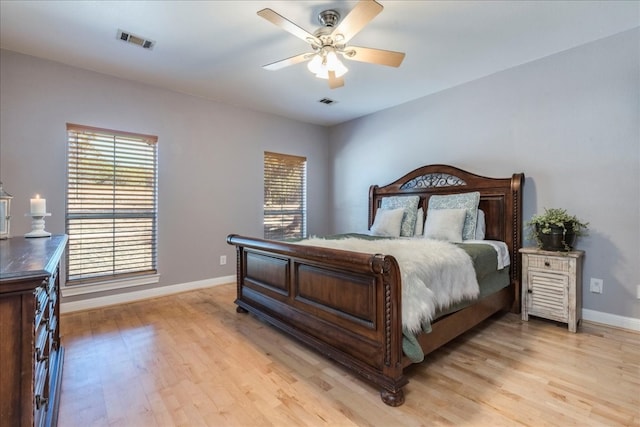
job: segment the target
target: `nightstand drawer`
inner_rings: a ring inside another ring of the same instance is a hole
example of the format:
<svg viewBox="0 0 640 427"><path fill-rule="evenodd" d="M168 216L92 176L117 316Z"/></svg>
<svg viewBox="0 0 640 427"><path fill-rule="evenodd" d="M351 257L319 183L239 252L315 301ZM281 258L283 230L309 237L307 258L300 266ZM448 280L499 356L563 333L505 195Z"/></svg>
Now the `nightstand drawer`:
<svg viewBox="0 0 640 427"><path fill-rule="evenodd" d="M548 270L560 272L569 272L570 260L567 258L563 258L555 256L553 257L533 255L529 255L529 268Z"/></svg>

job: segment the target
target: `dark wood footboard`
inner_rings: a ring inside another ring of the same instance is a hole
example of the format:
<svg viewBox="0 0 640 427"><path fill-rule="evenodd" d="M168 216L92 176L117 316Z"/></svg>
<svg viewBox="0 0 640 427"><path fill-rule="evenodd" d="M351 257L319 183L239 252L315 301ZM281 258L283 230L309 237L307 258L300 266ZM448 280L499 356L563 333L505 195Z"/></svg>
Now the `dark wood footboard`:
<svg viewBox="0 0 640 427"><path fill-rule="evenodd" d="M381 388L382 401L392 406L398 406L404 402L402 387L408 382L402 373L402 341L400 272L396 261L392 256L373 255L323 248L319 248L230 235L226 241L237 248L237 305L295 337Z"/></svg>

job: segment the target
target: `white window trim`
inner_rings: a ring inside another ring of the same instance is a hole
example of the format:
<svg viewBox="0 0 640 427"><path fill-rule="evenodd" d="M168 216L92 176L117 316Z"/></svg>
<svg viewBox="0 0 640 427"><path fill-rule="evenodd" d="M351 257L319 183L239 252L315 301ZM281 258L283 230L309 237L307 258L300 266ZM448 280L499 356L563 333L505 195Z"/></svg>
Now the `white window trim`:
<svg viewBox="0 0 640 427"><path fill-rule="evenodd" d="M97 128L81 125L67 123L67 135L70 131L77 132L86 132L102 134L111 137L120 137L131 138L155 146L156 154L154 155L155 161L154 170L156 187L154 191L155 196L154 213L155 222L153 235L154 239L154 259L152 263L153 268L147 270L136 276L126 277L122 277L118 279L109 279L102 275L91 278L90 277L75 279L71 283L79 283L70 285L67 289L73 289L76 291L65 293L63 291L63 295L73 295L88 294L96 292L102 292L114 289L139 286L157 283L159 282L159 275L157 272L157 245L158 239L157 234L158 198L157 180L158 182L157 136L139 134L107 129ZM67 209L65 213L67 225L69 221L69 213ZM68 270L65 273L65 279L68 279ZM67 160L67 167L69 167L69 160ZM67 259L67 266L68 268L69 259ZM87 288L95 288L95 291ZM67 192L69 184L67 181ZM68 204L68 194L66 201Z"/></svg>

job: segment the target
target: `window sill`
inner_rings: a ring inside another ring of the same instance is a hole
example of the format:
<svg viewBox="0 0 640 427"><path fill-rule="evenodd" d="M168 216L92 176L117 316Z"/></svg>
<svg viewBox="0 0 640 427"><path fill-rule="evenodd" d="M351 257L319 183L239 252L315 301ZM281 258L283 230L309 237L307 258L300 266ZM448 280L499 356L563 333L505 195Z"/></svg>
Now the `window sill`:
<svg viewBox="0 0 640 427"><path fill-rule="evenodd" d="M62 297L67 297L79 295L84 295L119 289L128 288L158 283L160 276L159 274L155 274L151 275L117 280L113 280L73 286L65 286L61 288Z"/></svg>

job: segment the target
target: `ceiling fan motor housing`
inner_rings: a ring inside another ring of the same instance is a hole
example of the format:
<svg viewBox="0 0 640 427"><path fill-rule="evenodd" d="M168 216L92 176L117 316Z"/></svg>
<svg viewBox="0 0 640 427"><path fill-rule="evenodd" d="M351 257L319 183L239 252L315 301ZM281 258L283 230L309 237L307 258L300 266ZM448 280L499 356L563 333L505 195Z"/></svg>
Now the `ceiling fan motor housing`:
<svg viewBox="0 0 640 427"><path fill-rule="evenodd" d="M326 10L321 12L320 12L318 16L318 20L323 26L328 27L335 27L340 19L340 15L337 11L333 10Z"/></svg>
<svg viewBox="0 0 640 427"><path fill-rule="evenodd" d="M314 32L314 36L320 40L322 44L319 45L312 43L311 44L315 52L321 51L327 47L333 47L338 50L344 46L339 46L338 40L334 40L332 36L333 32L333 28L337 25L340 19L340 14L334 10L326 10L318 13L318 21L323 25Z"/></svg>

